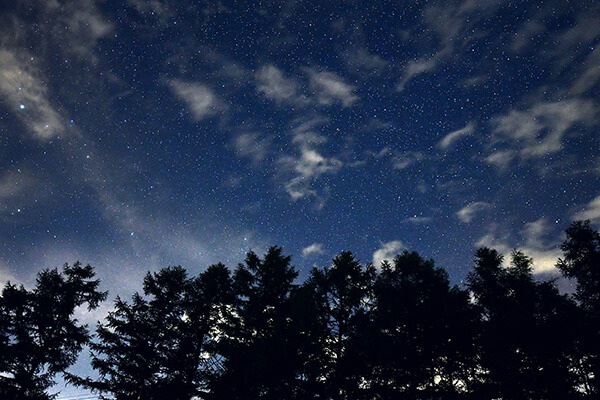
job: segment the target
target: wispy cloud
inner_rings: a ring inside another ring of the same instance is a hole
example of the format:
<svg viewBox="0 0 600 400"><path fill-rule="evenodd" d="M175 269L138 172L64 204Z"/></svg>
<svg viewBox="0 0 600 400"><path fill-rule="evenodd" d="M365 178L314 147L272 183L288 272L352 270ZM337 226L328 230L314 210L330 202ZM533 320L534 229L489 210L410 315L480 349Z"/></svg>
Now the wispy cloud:
<svg viewBox="0 0 600 400"><path fill-rule="evenodd" d="M590 220L593 222L600 222L600 195L594 199L589 202L582 210L576 213L572 216L572 220Z"/></svg>
<svg viewBox="0 0 600 400"><path fill-rule="evenodd" d="M297 200L307 197L317 197L323 203L323 199L316 188L318 180L325 175L333 175L339 172L344 165L343 161L334 156L325 156L320 149L321 145L327 142L327 138L318 132L318 127L327 122L327 118L315 117L306 120L300 119L294 121L295 126L291 130L292 143L296 148L295 155L284 155L277 160L279 175L284 177L286 191L292 200Z"/></svg>
<svg viewBox="0 0 600 400"><path fill-rule="evenodd" d="M594 49L593 52L588 55L583 63L578 67L578 77L569 89L570 93L576 95L583 95L600 84L600 46Z"/></svg>
<svg viewBox="0 0 600 400"><path fill-rule="evenodd" d="M325 157L316 150L303 145L300 148L298 156L288 156L282 157L279 161L280 165L285 169L292 172L293 178L286 183L285 188L290 197L294 200L298 200L305 197L316 196L318 192L312 187L316 180L323 175L336 173L340 170L343 164L341 161L333 157Z"/></svg>
<svg viewBox="0 0 600 400"><path fill-rule="evenodd" d="M199 121L217 114L225 110L225 106L207 85L197 82L188 82L177 79L175 79L168 84L176 96L183 100L187 104L191 111L195 120Z"/></svg>
<svg viewBox="0 0 600 400"><path fill-rule="evenodd" d="M501 151L496 151L491 154L484 159L485 162L492 165L501 170L505 170L509 167L511 162L513 161L516 156L515 151L511 150L505 150Z"/></svg>
<svg viewBox="0 0 600 400"><path fill-rule="evenodd" d="M458 141L467 136L472 135L475 129L475 125L473 122L469 122L466 126L458 130L449 133L443 138L438 142L437 147L443 150L446 150L454 146Z"/></svg>
<svg viewBox="0 0 600 400"><path fill-rule="evenodd" d="M421 152L415 151L407 151L409 152L404 152L396 154L392 157L392 163L394 167L399 170L403 170L416 163L424 159L425 155Z"/></svg>
<svg viewBox="0 0 600 400"><path fill-rule="evenodd" d="M323 248L323 244L315 242L309 246L306 247L302 249L302 253L303 257L307 257L317 255L323 254L325 252Z"/></svg>
<svg viewBox="0 0 600 400"><path fill-rule="evenodd" d="M406 219L404 222L407 222L415 224L426 224L434 220L433 219L432 217L428 217L418 216L415 215Z"/></svg>
<svg viewBox="0 0 600 400"><path fill-rule="evenodd" d="M511 44L512 51L518 52L526 49L533 44L535 37L545 32L546 32L546 26L542 23L538 21L528 21L523 24L515 35Z"/></svg>
<svg viewBox="0 0 600 400"><path fill-rule="evenodd" d="M335 103L340 103L343 107L348 107L355 103L359 98L354 93L354 86L347 83L338 75L327 71L320 71L310 68L306 70L309 76L309 81L310 87L319 104L326 105L331 105Z"/></svg>
<svg viewBox="0 0 600 400"><path fill-rule="evenodd" d="M407 83L415 77L424 73L434 70L437 66L439 57L432 57L430 58L414 60L407 63L403 70L403 75L401 79L396 86L396 91L403 91Z"/></svg>
<svg viewBox="0 0 600 400"><path fill-rule="evenodd" d="M8 108L27 128L34 137L43 140L50 139L65 132L65 127L59 114L50 102L48 84L45 83L37 66L37 62L33 56L19 57L7 50L0 50L0 98Z"/></svg>
<svg viewBox="0 0 600 400"><path fill-rule="evenodd" d="M274 65L270 64L261 68L256 74L256 87L258 92L263 94L264 96L277 102L301 106L307 105L310 101L305 95L301 93L298 82L294 79L285 77L282 71Z"/></svg>
<svg viewBox="0 0 600 400"><path fill-rule="evenodd" d="M508 114L495 118L492 122L495 141L508 143L522 158L540 157L560 151L563 147L563 137L578 124L581 123L589 126L595 123L598 108L589 100L574 98L556 102L546 102L538 103L529 109L524 111L511 110Z"/></svg>
<svg viewBox="0 0 600 400"><path fill-rule="evenodd" d="M472 202L461 209L456 213L457 217L461 222L468 223L472 222L476 215L490 208L491 204L484 202Z"/></svg>
<svg viewBox="0 0 600 400"><path fill-rule="evenodd" d="M409 81L422 74L434 71L443 63L447 61L460 47L471 40L471 36L464 32L470 32L474 35L480 35L482 32L467 28L475 26L481 20L494 13L502 4L505 0L492 0L481 2L470 0L459 2L448 2L441 4L433 3L423 11L424 23L436 34L439 45L438 50L430 55L410 60L401 71L402 77L396 85L396 91L403 91Z"/></svg>
<svg viewBox="0 0 600 400"><path fill-rule="evenodd" d="M348 66L351 70L371 72L375 73L379 72L387 67L389 63L377 54L370 53L365 47L356 47L348 51L345 56L345 60Z"/></svg>
<svg viewBox="0 0 600 400"><path fill-rule="evenodd" d="M372 262L375 267L379 268L383 261L392 262L394 257L402 251L407 249L407 247L402 241L398 240L394 240L389 242L383 243L380 248L373 253L373 257Z"/></svg>
<svg viewBox="0 0 600 400"><path fill-rule="evenodd" d="M244 133L235 136L233 143L234 149L239 156L251 159L254 163L258 163L266 158L269 152L270 138L262 136L258 133L254 132Z"/></svg>

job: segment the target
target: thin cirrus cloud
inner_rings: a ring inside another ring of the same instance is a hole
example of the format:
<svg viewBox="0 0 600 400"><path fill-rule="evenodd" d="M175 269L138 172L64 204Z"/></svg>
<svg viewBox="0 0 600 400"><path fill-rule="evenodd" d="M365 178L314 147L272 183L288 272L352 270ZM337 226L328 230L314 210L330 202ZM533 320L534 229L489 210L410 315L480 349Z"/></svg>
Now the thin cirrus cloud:
<svg viewBox="0 0 600 400"><path fill-rule="evenodd" d="M247 133L241 133L234 138L233 144L235 152L240 156L251 160L255 163L258 163L266 158L269 154L270 138L263 136L256 132L251 132Z"/></svg>
<svg viewBox="0 0 600 400"><path fill-rule="evenodd" d="M303 107L313 104L324 106L331 106L338 104L344 107L349 107L358 101L358 97L355 93L355 87L349 84L340 76L332 72L319 70L314 68L302 68L305 79L286 77L281 69L271 64L267 64L258 71L255 76L256 91L271 100L281 105L285 104L297 107Z"/></svg>
<svg viewBox="0 0 600 400"><path fill-rule="evenodd" d="M335 103L341 104L344 107L348 107L355 103L358 99L358 96L354 94L354 86L351 85L345 82L341 77L334 73L326 71L317 71L313 69L307 69L311 89L317 99L318 103L324 105L331 105Z"/></svg>
<svg viewBox="0 0 600 400"><path fill-rule="evenodd" d="M3 103L12 111L35 138L42 140L50 139L65 132L65 127L59 114L53 106L49 98L48 86L44 84L40 72L36 66L37 62L34 57L28 56L27 63L24 57L18 57L8 50L0 50L0 92Z"/></svg>
<svg viewBox="0 0 600 400"><path fill-rule="evenodd" d="M472 135L475 129L475 125L473 122L469 122L466 126L460 129L451 132L446 135L438 142L437 147L443 150L447 150L452 148L457 142L466 137Z"/></svg>
<svg viewBox="0 0 600 400"><path fill-rule="evenodd" d="M285 77L284 73L280 69L270 63L261 68L256 75L256 90L267 98L275 101L280 104L290 104L300 106L308 105L309 100L305 95L301 93L298 82L294 79Z"/></svg>
<svg viewBox="0 0 600 400"><path fill-rule="evenodd" d="M573 220L590 220L595 223L600 222L600 195L599 195L588 203L582 210L574 214L572 217Z"/></svg>
<svg viewBox="0 0 600 400"><path fill-rule="evenodd" d="M459 210L456 215L461 222L465 223L469 223L473 221L477 215L491 207L491 204L484 202L472 202Z"/></svg>
<svg viewBox="0 0 600 400"><path fill-rule="evenodd" d="M598 109L591 100L574 98L557 102L540 102L535 104L530 108L524 111L511 110L508 114L496 118L492 121L494 138L494 142L504 143L517 155L524 159L540 157L563 150L565 135L578 124L590 126L596 122Z"/></svg>
<svg viewBox="0 0 600 400"><path fill-rule="evenodd" d="M336 175L342 168L345 162L334 156L325 156L319 147L327 142L327 138L318 132L319 127L329 121L325 118L315 117L306 120L300 119L294 121L296 126L291 130L292 143L296 148L295 155L282 155L277 162L280 168L280 174L286 177L284 187L290 198L295 201L307 197L315 197L323 202L322 189L319 189L319 179L326 175Z"/></svg>

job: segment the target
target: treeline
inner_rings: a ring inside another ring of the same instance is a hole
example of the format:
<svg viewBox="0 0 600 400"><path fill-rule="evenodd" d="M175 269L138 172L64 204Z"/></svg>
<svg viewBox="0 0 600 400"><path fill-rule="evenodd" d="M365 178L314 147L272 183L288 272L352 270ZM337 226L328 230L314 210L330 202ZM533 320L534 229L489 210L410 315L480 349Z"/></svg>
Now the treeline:
<svg viewBox="0 0 600 400"><path fill-rule="evenodd" d="M553 281L537 282L532 273L532 260L516 250L505 263L500 253L488 248L479 249L464 287L451 286L447 273L416 253L405 252L378 267L362 264L348 251L336 256L330 266L313 269L305 282L297 283L298 272L279 247L272 247L262 258L251 252L233 272L221 264L213 265L197 276L189 276L183 267L169 267L145 276L142 292L127 300L118 298L105 320L99 323L94 337L73 317L77 307L96 308L108 295L99 291L92 267L78 264L40 273L33 291L9 284L4 287L0 300L0 399L49 399L47 392L57 374L63 374L69 382L118 400L183 399L231 400L274 399L598 399L600 387L600 234L587 222L575 222L567 231L558 268L563 275L576 281L576 292L562 295ZM79 377L65 372L86 344L90 347L94 377Z"/></svg>

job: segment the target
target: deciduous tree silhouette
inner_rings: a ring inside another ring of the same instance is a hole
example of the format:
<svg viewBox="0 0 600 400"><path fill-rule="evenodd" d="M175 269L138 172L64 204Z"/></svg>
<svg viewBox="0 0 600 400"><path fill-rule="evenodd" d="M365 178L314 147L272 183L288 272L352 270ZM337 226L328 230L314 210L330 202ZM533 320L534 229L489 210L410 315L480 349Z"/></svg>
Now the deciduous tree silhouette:
<svg viewBox="0 0 600 400"><path fill-rule="evenodd" d="M39 400L53 398L47 392L57 374L62 373L75 362L80 351L90 338L87 326L80 323L73 315L78 307L85 306L89 310L96 308L108 293L98 291L99 281L93 279L95 275L91 265L83 266L78 262L71 266L65 264L62 271L55 269L45 270L38 275L35 287L31 290L10 283L5 286L0 297L0 398L8 400Z"/></svg>

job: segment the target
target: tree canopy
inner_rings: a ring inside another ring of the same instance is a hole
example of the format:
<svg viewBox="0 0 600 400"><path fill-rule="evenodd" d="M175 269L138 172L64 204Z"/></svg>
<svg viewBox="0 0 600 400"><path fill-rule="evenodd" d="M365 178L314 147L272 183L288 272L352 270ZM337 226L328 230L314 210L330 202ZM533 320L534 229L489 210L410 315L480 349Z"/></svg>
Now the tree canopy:
<svg viewBox="0 0 600 400"><path fill-rule="evenodd" d="M45 270L38 275L35 287L31 290L9 283L3 289L0 298L0 399L29 400L48 399L47 389L54 383L54 376L63 372L76 361L78 355L82 348L90 340L90 334L86 325L82 325L74 316L76 309L85 305L89 311L97 307L106 297L108 293L98 291L99 281L93 279L95 275L93 268L76 263L72 266L65 264L62 270L55 269Z"/></svg>
<svg viewBox="0 0 600 400"><path fill-rule="evenodd" d="M352 252L341 252L326 266L313 268L304 281L280 247L271 247L262 257L251 251L232 273L224 264L213 264L195 277L178 265L146 274L140 291L127 300L118 297L106 318L97 325L95 338L73 317L76 307L95 308L107 295L99 291L92 267L79 264L40 273L34 290L7 283L0 298L0 399L49 399L48 390L56 374L64 373L69 382L97 391L103 398L120 400L189 399L348 399L597 399L600 357L600 234L587 222L575 222L568 230L557 267L566 279L574 279L575 293L560 293L555 280L542 280L534 274L534 260L516 250L506 257L493 249L481 248L475 254L474 263L464 285L452 285L446 271L415 252L406 251L379 265L363 264ZM80 377L65 372L86 343L91 349L91 366L98 375Z"/></svg>

